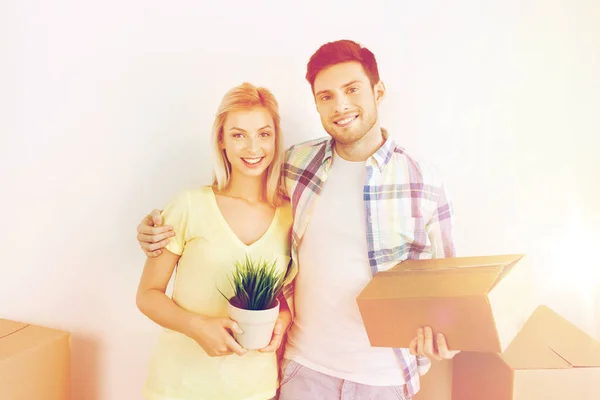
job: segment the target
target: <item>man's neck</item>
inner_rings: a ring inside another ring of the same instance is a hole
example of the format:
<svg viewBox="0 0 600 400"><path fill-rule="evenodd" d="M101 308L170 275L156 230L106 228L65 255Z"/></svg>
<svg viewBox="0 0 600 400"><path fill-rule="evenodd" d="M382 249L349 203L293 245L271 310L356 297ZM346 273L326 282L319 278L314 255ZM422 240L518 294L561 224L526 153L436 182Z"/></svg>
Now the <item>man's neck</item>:
<svg viewBox="0 0 600 400"><path fill-rule="evenodd" d="M334 144L337 154L346 160L358 162L359 161L365 161L380 149L385 142L386 138L378 122L363 138L356 142L348 144L342 144L336 141Z"/></svg>

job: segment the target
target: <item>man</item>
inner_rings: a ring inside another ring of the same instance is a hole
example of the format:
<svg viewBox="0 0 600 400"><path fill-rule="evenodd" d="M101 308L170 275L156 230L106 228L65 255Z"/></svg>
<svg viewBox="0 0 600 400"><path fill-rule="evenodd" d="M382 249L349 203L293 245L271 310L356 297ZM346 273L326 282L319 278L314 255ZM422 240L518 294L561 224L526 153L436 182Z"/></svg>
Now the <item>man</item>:
<svg viewBox="0 0 600 400"><path fill-rule="evenodd" d="M372 52L352 41L342 40L322 45L308 61L306 79L310 84L322 124L329 136L293 146L287 151L283 174L285 191L292 204L294 215L292 238L293 269L298 268L294 286L285 295L293 300L294 321L289 330L282 368L280 399L410 399L419 389L419 377L428 371L431 359L451 359L458 352L448 350L444 336L439 333L434 340L430 327L420 328L408 349L371 348L356 302L356 297L377 271L385 270L407 259L450 257L456 255L451 232L451 208L441 181L433 170L418 163L400 148L379 124L378 108L385 96L385 87L379 76L376 60ZM138 226L138 239L146 254L153 256L167 243L171 234L166 227L160 227L160 213L156 210ZM279 341L285 330L278 324L275 334ZM286 327L288 321L279 321Z"/></svg>

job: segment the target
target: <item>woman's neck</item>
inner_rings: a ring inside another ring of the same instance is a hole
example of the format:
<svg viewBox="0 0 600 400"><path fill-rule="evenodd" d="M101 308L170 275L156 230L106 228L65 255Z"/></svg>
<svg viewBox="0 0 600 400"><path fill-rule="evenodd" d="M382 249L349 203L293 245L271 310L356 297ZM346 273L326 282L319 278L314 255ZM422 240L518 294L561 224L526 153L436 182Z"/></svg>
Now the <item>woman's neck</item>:
<svg viewBox="0 0 600 400"><path fill-rule="evenodd" d="M240 175L234 173L231 177L228 186L220 193L227 196L228 196L242 199L250 203L260 203L266 201L266 175L257 177L251 177Z"/></svg>

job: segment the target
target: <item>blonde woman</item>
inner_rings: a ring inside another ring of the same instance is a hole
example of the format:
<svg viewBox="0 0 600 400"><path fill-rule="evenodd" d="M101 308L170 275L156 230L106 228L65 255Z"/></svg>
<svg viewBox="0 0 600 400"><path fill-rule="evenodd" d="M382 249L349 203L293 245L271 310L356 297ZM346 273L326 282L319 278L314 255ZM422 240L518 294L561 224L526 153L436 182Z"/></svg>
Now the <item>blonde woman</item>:
<svg viewBox="0 0 600 400"><path fill-rule="evenodd" d="M281 309L271 343L266 348L255 351L245 351L231 334L241 329L228 317L227 302L217 289L228 289L228 277L233 268L233 259L243 260L246 255L277 260L279 271L286 272L290 258L291 207L280 197L279 187L282 158L282 146L278 102L267 89L245 83L227 92L219 107L213 128L214 185L184 191L176 195L162 213L162 222L173 228L168 244L158 257L147 258L137 293L137 304L140 311L165 329L161 333L151 359L143 395L149 400L264 400L274 398L278 387L278 371L276 351L280 346L282 337L291 322L291 315L284 298L280 297ZM165 294L167 285L176 269L172 299ZM294 275L288 274L287 283Z"/></svg>

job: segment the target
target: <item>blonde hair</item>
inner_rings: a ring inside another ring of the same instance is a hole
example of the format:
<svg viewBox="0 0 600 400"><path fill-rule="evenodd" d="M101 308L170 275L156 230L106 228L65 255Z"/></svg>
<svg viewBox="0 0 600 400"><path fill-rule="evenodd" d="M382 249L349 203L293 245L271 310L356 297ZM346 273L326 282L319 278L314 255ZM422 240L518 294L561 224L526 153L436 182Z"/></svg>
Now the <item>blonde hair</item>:
<svg viewBox="0 0 600 400"><path fill-rule="evenodd" d="M227 188L231 177L231 165L223 149L221 149L219 144L222 139L224 125L227 115L231 112L251 109L257 107L263 107L268 111L273 120L275 135L275 152L273 160L267 169L266 199L271 206L278 207L282 202L282 197L280 191L280 178L283 158L282 151L279 108L278 103L273 94L268 89L245 82L227 91L218 108L212 130L213 166L213 185L220 190Z"/></svg>

